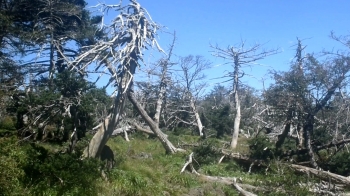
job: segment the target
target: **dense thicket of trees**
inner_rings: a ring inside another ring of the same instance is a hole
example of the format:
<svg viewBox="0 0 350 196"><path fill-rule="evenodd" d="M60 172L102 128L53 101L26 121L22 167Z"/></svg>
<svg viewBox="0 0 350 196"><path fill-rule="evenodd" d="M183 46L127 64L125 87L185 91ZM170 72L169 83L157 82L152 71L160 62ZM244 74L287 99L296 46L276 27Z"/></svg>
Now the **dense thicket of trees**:
<svg viewBox="0 0 350 196"><path fill-rule="evenodd" d="M102 5L105 11L115 9L118 14L111 26L103 25L99 26L103 20L101 16L93 16L87 8L85 0L0 0L0 137L17 136L17 141L55 145L63 155L56 154L52 159L35 155L33 149L43 155L48 153L46 149L35 144L19 152L28 154L23 160L33 161L35 159L55 165L52 160L57 160L62 166L64 161L80 161L80 156L87 158L99 158L110 136L121 134L128 139L128 134L138 131L157 137L167 153L173 154L184 150L172 143L167 134L176 134L189 133L203 141L213 138L226 141L224 147L220 152L229 157L234 155L223 153L230 146L232 150L239 146L239 138L247 138L250 142L250 159L239 158L244 161L254 160L249 171L254 163L265 163L274 160L289 161L315 169L326 170L345 176L350 175L348 146L349 140L349 96L348 92L350 71L349 38L332 35L333 39L344 44L348 50L336 53L326 52L316 55L307 48L299 38L295 49L296 53L288 71L271 70L272 84L265 89L256 89L241 82L241 77L246 77L242 67L276 53L276 50L261 50L258 44L248 47L243 43L224 49L217 46L212 46L215 56L227 59L232 68L224 77L227 82L206 89L204 70L209 69L211 64L205 57L189 54L185 57L174 58L173 49L176 41L175 37L167 53L143 73L148 76L148 80L134 81L137 66L143 68L143 51L155 46L158 50L162 51L155 38L158 25L152 21L146 10L134 0L127 6L122 5L112 6ZM104 88L98 88L95 82L88 80L90 72L108 75L108 85L114 85L115 96L109 97ZM43 168L37 168L30 172L26 171L26 183L31 176L36 180ZM99 167L97 162L88 159L78 164L83 167ZM98 171L93 170L86 183L90 183ZM3 178L0 177L0 191L9 191L4 188ZM204 153L211 151L219 153L211 148L197 152ZM50 177L46 177L54 183L58 183L57 179ZM3 139L4 143L8 144L14 141ZM79 167L72 163L69 167Z"/></svg>

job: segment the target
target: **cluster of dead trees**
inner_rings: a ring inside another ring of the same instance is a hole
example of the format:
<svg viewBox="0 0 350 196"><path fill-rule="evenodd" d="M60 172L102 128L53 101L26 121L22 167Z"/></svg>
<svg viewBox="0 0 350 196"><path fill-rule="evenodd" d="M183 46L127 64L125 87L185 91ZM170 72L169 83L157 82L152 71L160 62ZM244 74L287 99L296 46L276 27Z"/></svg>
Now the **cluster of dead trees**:
<svg viewBox="0 0 350 196"><path fill-rule="evenodd" d="M97 33L87 36L90 43L79 42L81 46L77 52L65 47L65 43L76 38L59 32L64 20L59 21L54 25L55 13L49 12L38 23L51 25L47 33L49 48L44 47L44 43L34 50L40 53L45 49L49 60L42 61L48 69L42 70L36 69L37 76L48 72L46 91L59 91L66 88L60 97L54 97L52 102L28 108L19 115L17 120L21 121L23 130L42 130L50 126L50 118L61 115L59 130L65 130L65 121L72 121L73 125L65 135L72 152L76 141L86 134L89 112L78 109L83 101L82 90L79 80L75 83L77 88L73 90L64 85L58 89L53 86L56 82L61 85L63 79L55 78L55 73L70 74L70 78L82 80L92 70L99 75L97 80L107 75L108 79L106 86L113 86L114 94L112 103L103 109L99 108L100 115L93 128L95 132L84 152L84 157L99 158L110 136L122 133L128 141L128 131L132 129L155 135L169 154L185 151L172 143L161 129L169 130L180 127L190 127L201 137L208 137L208 132L214 128L204 126L214 124L205 113L225 107L217 96L212 97L209 108L204 106L206 99L201 97L206 86L204 73L212 64L201 56L190 56L174 59L175 36L167 52L160 47L156 39L160 26L154 22L147 11L135 0L130 0L129 4L108 5L102 4L97 5L103 12L114 10L119 14L109 24L105 24L102 16L98 18L99 25L92 23L93 28L84 30ZM273 83L262 91L261 95L254 99L242 95L247 88L242 82L242 78L247 77L244 67L254 65L257 61L277 53L278 49L264 50L259 43L248 47L243 40L237 45L224 48L217 46L211 46L213 56L224 59L229 71L221 77L230 83L227 93L220 95L225 97L230 111L224 114L234 121L229 131L232 135L229 149L234 150L238 144L239 133L244 129L247 137L264 135L274 142L274 149L281 159L291 159L295 155L304 154L307 160L293 159L294 165L290 165L291 168L348 185L348 179L332 173L322 171L322 164L336 154L345 152L349 140L349 97L347 93L350 67L350 58L348 52L324 52L317 58L312 53L306 53L302 41L298 38L295 57L288 72L271 72ZM144 51L150 48L156 48L163 56L156 64L145 68L143 59ZM36 80L29 79L29 85L20 84L16 89L25 89L18 98L25 97L30 98L30 92L39 92L33 87ZM244 195L254 195L247 192L233 179L204 176L207 180L218 180L226 183L230 182ZM142 67L149 81L135 81L135 75L138 67ZM348 37L338 37L332 34L333 39L350 48ZM81 11L77 5L74 14L65 13L65 19L72 18L79 19ZM223 155L235 159L246 160L250 165L257 161L227 153ZM16 84L1 72L2 80L6 79L6 88ZM191 165L192 153L182 170ZM327 150L326 158L321 155L321 150ZM9 95L3 99L15 98L17 96ZM104 35L103 39L97 39L98 35ZM291 148L286 149L287 142ZM72 22L72 30L76 29ZM29 136L38 133L34 131ZM193 173L199 174L192 168Z"/></svg>

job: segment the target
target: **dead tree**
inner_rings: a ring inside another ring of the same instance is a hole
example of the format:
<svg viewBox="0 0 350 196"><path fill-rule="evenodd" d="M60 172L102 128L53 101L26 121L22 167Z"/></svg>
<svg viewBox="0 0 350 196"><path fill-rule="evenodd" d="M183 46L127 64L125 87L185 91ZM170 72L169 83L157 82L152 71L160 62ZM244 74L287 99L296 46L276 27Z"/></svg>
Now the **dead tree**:
<svg viewBox="0 0 350 196"><path fill-rule="evenodd" d="M202 56L194 56L190 55L190 56L180 58L179 64L181 68L180 72L179 77L180 84L182 84L185 90L184 95L185 93L185 98L189 100L191 111L193 113L195 121L194 125L198 127L199 134L202 138L203 134L203 130L204 126L202 124L200 117L199 112L196 106L196 101L203 88L206 84L202 82L205 77L203 73L206 69L210 68L211 63L203 58Z"/></svg>
<svg viewBox="0 0 350 196"><path fill-rule="evenodd" d="M96 62L96 70L101 70L101 74L98 79L105 74L109 74L109 81L107 85L114 84L117 95L115 96L113 106L109 115L105 117L100 127L90 142L88 147L84 150L84 157L99 157L104 146L112 134L118 123L123 112L126 95L133 80L136 67L140 65L138 61L142 61L143 50L148 46L152 47L155 46L161 51L155 38L156 32L159 28L157 24L153 22L147 11L143 8L134 0L130 0L130 4L125 6L121 4L113 5L98 4L98 6L104 12L113 9L120 13L112 22L110 25L100 25L108 35L104 40L99 42L94 45L83 48L84 52L77 57L73 61L65 57L65 59L68 63L68 67L73 70L83 74L89 65ZM84 62L84 66L77 66L82 62Z"/></svg>
<svg viewBox="0 0 350 196"><path fill-rule="evenodd" d="M282 133L278 136L278 140L276 143L276 148L280 148L284 142L288 134L290 133L293 119L297 119L297 132L298 138L297 143L301 148L304 143L304 133L302 121L301 116L303 104L302 105L303 99L299 99L306 96L298 94L301 93L306 92L307 86L306 88L305 79L303 68L304 60L307 57L303 57L302 53L306 46L303 46L301 40L297 38L298 44L297 42L296 57L295 55L296 61L296 65L293 69L294 75L295 73L294 79L296 84L292 89L296 92L291 92L289 96L293 99L283 99L286 100L291 100L291 103L288 103L289 106L287 110L286 121Z"/></svg>
<svg viewBox="0 0 350 196"><path fill-rule="evenodd" d="M167 138L167 136L160 130L158 126L151 118L140 104L136 99L134 95L133 89L130 89L128 92L128 97L130 101L142 117L154 133L158 138L166 150L167 153L169 154L173 154L179 151L184 151L184 150L176 148Z"/></svg>
<svg viewBox="0 0 350 196"><path fill-rule="evenodd" d="M222 78L230 78L226 81L233 81L233 90L232 88L233 99L231 102L231 107L234 107L236 112L235 114L234 127L232 139L231 144L231 148L235 149L237 145L238 136L240 127L241 115L241 106L240 102L239 89L241 84L240 80L245 74L241 67L246 66L251 66L253 63L266 57L277 53L277 50L264 50L260 51L261 46L260 44L256 44L249 48L246 48L245 44L242 40L242 42L236 46L228 46L225 50L217 46L211 46L214 50L212 55L221 58L228 61L223 64L228 64L233 67L233 71L223 76Z"/></svg>
<svg viewBox="0 0 350 196"><path fill-rule="evenodd" d="M326 107L334 101L334 97L338 90L343 89L349 77L350 65L350 61L349 57L342 55L331 56L321 63L311 55L307 55L305 64L301 63L300 59L301 49L300 41L297 52L297 63L292 67L290 71L279 74L275 73L276 84L272 86L269 90L270 95L267 95L267 101L275 104L276 108L282 112L287 111L287 120L285 128L279 136L276 146L277 148L281 147L285 139L291 130L290 126L294 123L297 128L297 142L305 148L309 157L312 168L318 168L317 158L314 151L317 149L313 140L315 136L314 131L320 128L317 125L327 129L327 125L322 121L328 121L324 114L334 115Z"/></svg>
<svg viewBox="0 0 350 196"><path fill-rule="evenodd" d="M175 44L176 38L176 34L174 31L174 35L172 44L170 46L168 54L166 58L160 60L159 65L161 66L161 70L159 87L159 91L158 98L156 104L156 110L154 116L154 121L159 127L159 123L161 114L162 111L165 98L167 86L169 85L169 81L170 83L168 73L169 75L169 68L175 63L171 63L170 59L171 59L173 51Z"/></svg>

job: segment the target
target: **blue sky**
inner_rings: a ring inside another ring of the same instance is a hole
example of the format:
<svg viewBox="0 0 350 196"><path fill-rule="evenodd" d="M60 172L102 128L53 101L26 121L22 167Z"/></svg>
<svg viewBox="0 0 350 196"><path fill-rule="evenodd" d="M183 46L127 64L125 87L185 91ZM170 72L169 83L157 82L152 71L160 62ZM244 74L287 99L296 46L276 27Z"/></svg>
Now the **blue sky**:
<svg viewBox="0 0 350 196"><path fill-rule="evenodd" d="M222 65L222 60L216 58L211 55L210 44L217 44L222 48L239 43L244 39L247 46L257 43L264 44L263 48L268 49L280 48L282 52L276 55L268 57L264 60L257 62L262 65L256 65L244 71L258 79L243 77L244 82L258 89L262 89L262 82L258 80L263 77L268 78L267 71L272 69L280 71L288 70L290 62L295 54L296 36L305 41L303 45L307 45L306 52L318 52L324 49L338 49L343 46L329 38L330 32L334 31L337 35L345 35L350 34L350 1L346 0L331 1L327 0L249 0L219 0L215 1L201 0L139 0L140 5L147 9L154 21L168 28L163 30L171 32L175 30L177 34L177 41L174 53L179 56L194 55L202 55L211 61L214 67L206 72L208 79L222 76L226 70L232 71L232 67ZM159 41L162 48L166 49L171 42L172 37L165 33L159 33ZM120 0L100 0L107 4L117 4ZM98 0L87 0L90 7L97 4ZM211 85L221 81L215 80L208 80ZM111 12L106 19L112 19L115 15ZM148 57L149 62L155 61L157 57ZM267 84L271 81L267 80Z"/></svg>

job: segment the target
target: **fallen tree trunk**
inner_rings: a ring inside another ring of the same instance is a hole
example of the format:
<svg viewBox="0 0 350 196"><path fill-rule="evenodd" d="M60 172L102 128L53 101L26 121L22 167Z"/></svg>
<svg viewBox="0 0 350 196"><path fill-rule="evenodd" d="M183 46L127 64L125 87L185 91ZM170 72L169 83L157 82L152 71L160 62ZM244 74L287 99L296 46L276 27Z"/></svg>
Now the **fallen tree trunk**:
<svg viewBox="0 0 350 196"><path fill-rule="evenodd" d="M290 167L300 172L305 173L311 173L315 175L317 177L323 180L327 180L325 181L331 180L335 182L343 184L349 187L350 187L350 178L336 174L326 171L319 170L312 168L304 166L292 164L289 164Z"/></svg>
<svg viewBox="0 0 350 196"><path fill-rule="evenodd" d="M154 133L158 138L162 144L164 148L165 148L167 153L172 154L173 154L179 151L185 151L185 150L177 148L167 139L167 135L162 132L154 121L149 117L147 113L144 109L135 98L132 89L130 89L127 94L128 94L128 98L133 105Z"/></svg>
<svg viewBox="0 0 350 196"><path fill-rule="evenodd" d="M121 134L125 132L131 132L132 130L131 131L131 126L125 126L127 127L118 128L113 131L112 136L115 136Z"/></svg>
<svg viewBox="0 0 350 196"><path fill-rule="evenodd" d="M155 135L153 134L155 133L150 130L142 127L142 126L135 122L131 122L131 123L135 128L137 130L151 135Z"/></svg>
<svg viewBox="0 0 350 196"><path fill-rule="evenodd" d="M193 158L193 151L188 157L186 162L180 172L182 174L189 165L193 174L194 173L202 179L208 181L213 182L217 182L225 184L234 186L239 193L244 196L255 196L257 195L243 189L237 182L236 178L234 177L228 177L210 176L201 174L197 172L194 168L192 164ZM250 185L246 187L252 187Z"/></svg>

